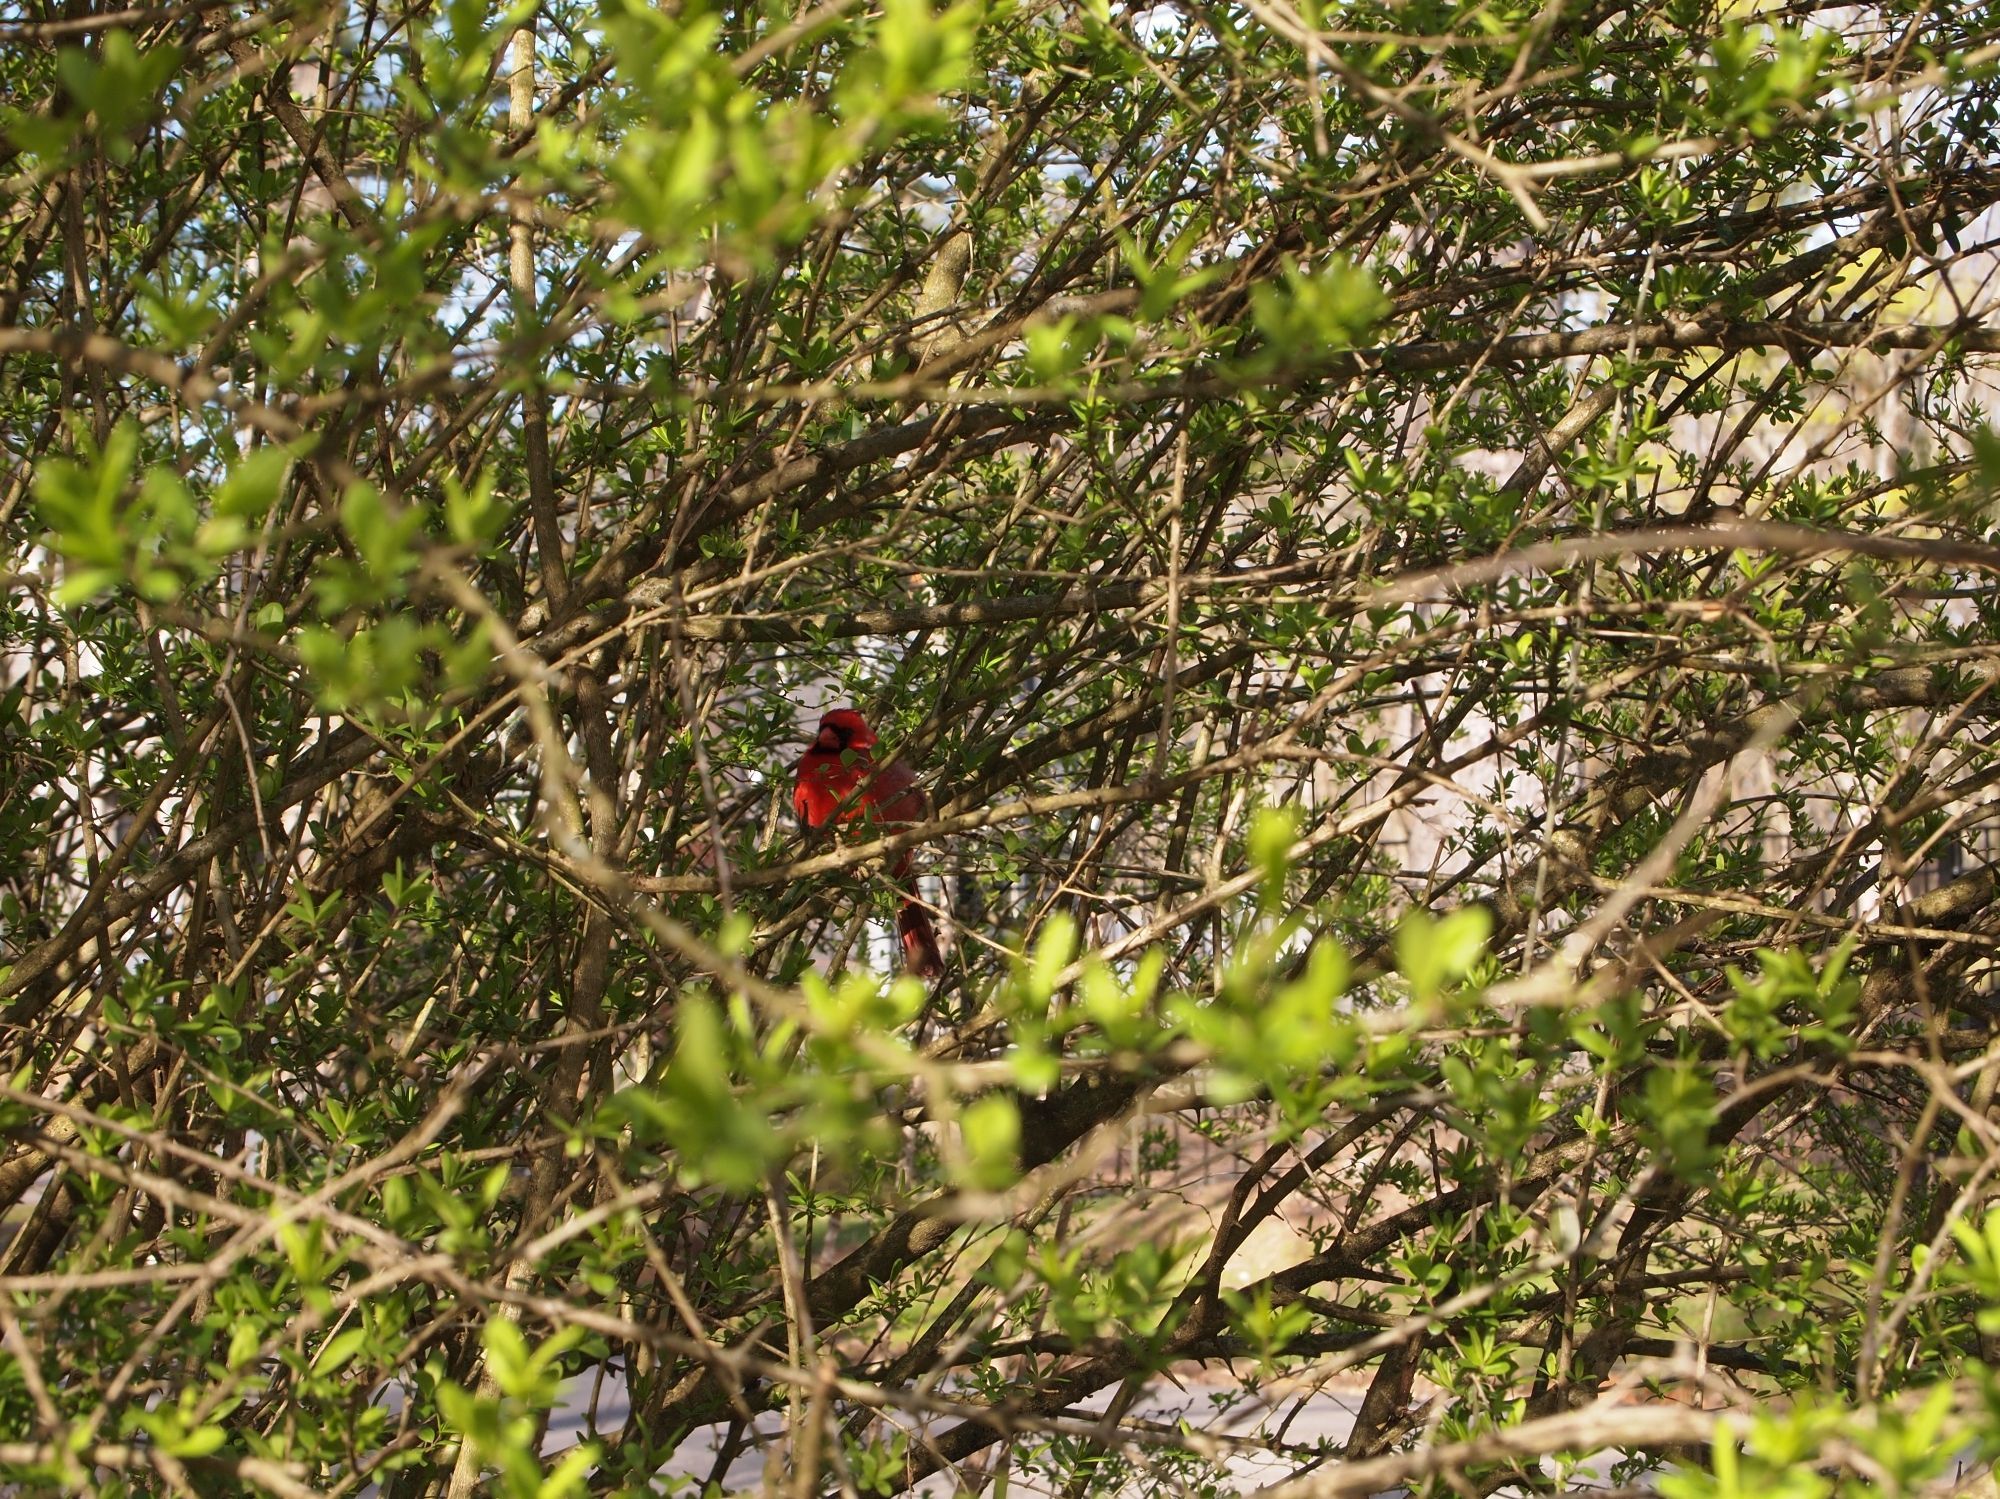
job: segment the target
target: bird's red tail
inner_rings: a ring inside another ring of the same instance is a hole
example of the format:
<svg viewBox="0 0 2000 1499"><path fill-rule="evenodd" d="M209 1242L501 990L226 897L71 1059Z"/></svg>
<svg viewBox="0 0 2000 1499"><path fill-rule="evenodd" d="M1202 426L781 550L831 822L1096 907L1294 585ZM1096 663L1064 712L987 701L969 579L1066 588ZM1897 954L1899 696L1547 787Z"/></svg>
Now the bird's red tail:
<svg viewBox="0 0 2000 1499"><path fill-rule="evenodd" d="M935 979L942 974L944 966L935 928L928 912L906 896L899 906L897 925L904 951L906 971L922 979Z"/></svg>

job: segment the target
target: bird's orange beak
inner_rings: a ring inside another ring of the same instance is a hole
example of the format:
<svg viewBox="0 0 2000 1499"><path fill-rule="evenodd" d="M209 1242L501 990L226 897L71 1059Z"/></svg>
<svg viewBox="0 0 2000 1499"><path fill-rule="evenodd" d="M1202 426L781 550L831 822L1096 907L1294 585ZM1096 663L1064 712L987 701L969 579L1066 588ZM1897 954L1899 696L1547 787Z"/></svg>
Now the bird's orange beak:
<svg viewBox="0 0 2000 1499"><path fill-rule="evenodd" d="M817 747L823 750L836 751L842 748L838 733L831 727L822 726L818 732L816 742Z"/></svg>

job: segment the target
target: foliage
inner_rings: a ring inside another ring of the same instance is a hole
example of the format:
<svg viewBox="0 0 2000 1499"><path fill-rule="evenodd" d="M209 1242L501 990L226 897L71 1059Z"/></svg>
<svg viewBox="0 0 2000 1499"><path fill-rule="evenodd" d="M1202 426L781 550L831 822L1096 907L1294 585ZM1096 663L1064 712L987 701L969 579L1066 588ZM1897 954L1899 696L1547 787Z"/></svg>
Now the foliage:
<svg viewBox="0 0 2000 1499"><path fill-rule="evenodd" d="M255 8L207 1L151 10L0 6L0 522L11 586L0 604L0 1484L101 1493L614 1494L747 1487L886 1496L926 1480L1061 1489L1562 1490L1584 1463L1674 1499L1917 1488L2000 1449L1993 971L1998 439L1990 428L1996 24L1991 5L1759 9L1694 0L1209 5L432 3ZM789 772L822 709L850 702L923 777L928 822L808 843L788 823ZM888 833L954 939L941 983L895 977Z"/></svg>

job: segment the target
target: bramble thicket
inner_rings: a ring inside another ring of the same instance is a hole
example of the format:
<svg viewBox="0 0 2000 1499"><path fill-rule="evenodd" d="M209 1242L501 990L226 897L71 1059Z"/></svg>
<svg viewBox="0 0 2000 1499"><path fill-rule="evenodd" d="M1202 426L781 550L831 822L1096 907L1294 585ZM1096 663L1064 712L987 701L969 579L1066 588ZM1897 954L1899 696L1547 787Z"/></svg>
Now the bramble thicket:
<svg viewBox="0 0 2000 1499"><path fill-rule="evenodd" d="M594 3L0 0L0 1081L0 1483L27 1493L353 1495L1032 1492L1558 1494L1586 1482L1683 1499L1935 1489L2000 1453L2000 1053L1994 377L1999 21L1991 4L1522 0ZM853 705L920 779L929 816L805 837L790 817L793 770L824 710ZM894 869L905 852L946 943L938 982L896 977Z"/></svg>

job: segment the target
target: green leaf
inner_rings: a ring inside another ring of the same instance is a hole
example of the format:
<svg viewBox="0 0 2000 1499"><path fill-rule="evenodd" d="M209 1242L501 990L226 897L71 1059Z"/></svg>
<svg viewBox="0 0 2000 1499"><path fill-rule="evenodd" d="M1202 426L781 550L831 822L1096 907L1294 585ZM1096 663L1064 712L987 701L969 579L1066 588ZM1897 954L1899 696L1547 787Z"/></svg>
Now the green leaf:
<svg viewBox="0 0 2000 1499"><path fill-rule="evenodd" d="M315 1372L329 1375L338 1371L364 1346L368 1339L368 1331L363 1327L353 1327L336 1334L323 1345L314 1364Z"/></svg>
<svg viewBox="0 0 2000 1499"><path fill-rule="evenodd" d="M1260 905L1267 913L1275 911L1282 904L1286 879L1290 869L1290 849L1298 837L1300 825L1299 809L1292 807L1261 807L1254 813L1248 836L1248 844L1251 861L1260 874Z"/></svg>
<svg viewBox="0 0 2000 1499"><path fill-rule="evenodd" d="M1336 256L1312 272L1288 263L1279 281L1259 283L1252 292L1252 316L1270 354L1283 362L1309 362L1320 353L1353 347L1367 340L1390 306L1374 276L1368 271Z"/></svg>
<svg viewBox="0 0 2000 1499"><path fill-rule="evenodd" d="M1465 906L1436 921L1421 910L1411 910L1398 925L1395 941L1397 968L1410 983L1414 997L1428 1004L1441 996L1446 986L1468 975L1484 955L1492 926L1490 913L1482 906Z"/></svg>
<svg viewBox="0 0 2000 1499"><path fill-rule="evenodd" d="M1014 1100L1005 1094L990 1093L972 1101L961 1111L960 1126L967 1156L966 1179L969 1185L986 1190L998 1190L1011 1185L1018 1175L1021 1132L1019 1112Z"/></svg>

